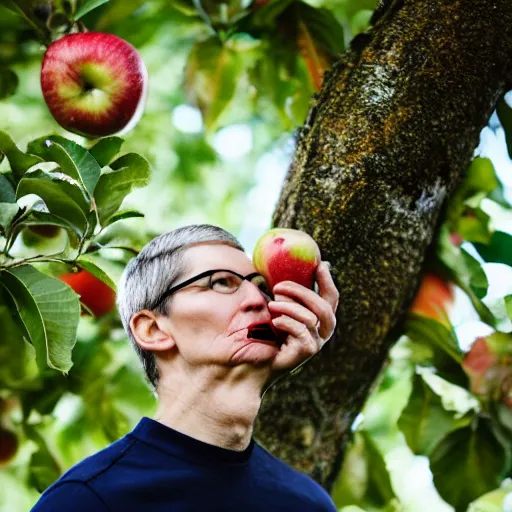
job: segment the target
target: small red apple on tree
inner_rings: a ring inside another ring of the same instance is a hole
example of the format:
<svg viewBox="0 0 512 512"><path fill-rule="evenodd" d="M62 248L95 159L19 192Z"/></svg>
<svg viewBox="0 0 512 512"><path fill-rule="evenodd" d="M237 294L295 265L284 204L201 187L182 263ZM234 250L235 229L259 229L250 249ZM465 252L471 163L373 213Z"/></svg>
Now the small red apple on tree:
<svg viewBox="0 0 512 512"><path fill-rule="evenodd" d="M257 271L265 277L271 289L280 281L290 280L312 289L315 281L315 272L321 261L320 249L312 237L302 231L282 228L276 228L270 230L259 238L253 252L253 263Z"/></svg>
<svg viewBox="0 0 512 512"><path fill-rule="evenodd" d="M125 132L134 127L141 117L144 108L148 81L146 68L142 59L136 49L126 41L114 35L96 32L87 32L66 35L49 46L44 57L41 73L41 84L43 95L52 115L61 126L70 131L91 138L107 136L121 131Z"/></svg>
<svg viewBox="0 0 512 512"><path fill-rule="evenodd" d="M504 348L511 343L506 334L496 333L487 337L478 337L473 343L469 352L465 355L462 366L470 381L470 389L476 395L486 400L502 401L507 407L512 408L512 359L510 355L510 346Z"/></svg>
<svg viewBox="0 0 512 512"><path fill-rule="evenodd" d="M60 276L59 278L73 289L80 296L80 300L85 306L91 310L96 317L100 317L111 311L115 305L115 292L107 285L102 281L82 268L78 273L67 273Z"/></svg>
<svg viewBox="0 0 512 512"><path fill-rule="evenodd" d="M410 312L436 320L450 328L450 324L446 310L453 305L454 299L454 293L449 283L433 273L427 273L423 279L418 292L409 311Z"/></svg>

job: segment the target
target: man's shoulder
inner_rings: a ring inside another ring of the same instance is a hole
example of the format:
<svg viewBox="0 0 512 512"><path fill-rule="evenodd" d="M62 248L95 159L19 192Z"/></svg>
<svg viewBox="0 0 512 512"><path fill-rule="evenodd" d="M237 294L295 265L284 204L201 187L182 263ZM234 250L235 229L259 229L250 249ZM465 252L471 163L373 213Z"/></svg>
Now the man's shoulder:
<svg viewBox="0 0 512 512"><path fill-rule="evenodd" d="M134 437L129 434L96 453L84 459L65 472L59 479L46 489L32 510L37 512L61 510L65 510L69 504L73 504L73 510L81 511L98 510L107 510L106 505L102 498L90 484L101 478L115 479L116 464L128 455L137 441Z"/></svg>
<svg viewBox="0 0 512 512"><path fill-rule="evenodd" d="M332 499L324 488L317 482L306 474L299 471L274 456L263 447L257 443L255 447L255 455L259 460L255 461L259 471L264 471L268 477L278 482L280 491L299 497L302 501L311 503L311 510L336 510Z"/></svg>
<svg viewBox="0 0 512 512"><path fill-rule="evenodd" d="M86 483L114 469L116 464L129 454L137 442L136 438L129 434L96 453L84 459L72 467L61 476L54 485L68 481L82 482Z"/></svg>

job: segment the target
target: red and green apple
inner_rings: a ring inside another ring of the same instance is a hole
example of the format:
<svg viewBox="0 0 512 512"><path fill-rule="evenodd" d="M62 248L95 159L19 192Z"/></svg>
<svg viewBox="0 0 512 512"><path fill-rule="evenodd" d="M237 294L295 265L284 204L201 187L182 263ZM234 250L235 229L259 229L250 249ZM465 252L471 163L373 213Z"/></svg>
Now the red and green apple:
<svg viewBox="0 0 512 512"><path fill-rule="evenodd" d="M318 246L312 237L306 233L298 230L282 228L275 228L264 233L257 242L253 252L253 263L257 271L265 277L271 289L279 282L287 280L293 281L311 289L314 285L316 270L321 261L321 254Z"/></svg>
<svg viewBox="0 0 512 512"><path fill-rule="evenodd" d="M116 133L124 133L134 127L142 115L146 99L148 79L145 65L137 50L126 41L112 34L93 32L87 32L67 35L49 45L44 57L41 72L41 86L44 98L52 115L61 126L70 131L91 138L107 136Z"/></svg>

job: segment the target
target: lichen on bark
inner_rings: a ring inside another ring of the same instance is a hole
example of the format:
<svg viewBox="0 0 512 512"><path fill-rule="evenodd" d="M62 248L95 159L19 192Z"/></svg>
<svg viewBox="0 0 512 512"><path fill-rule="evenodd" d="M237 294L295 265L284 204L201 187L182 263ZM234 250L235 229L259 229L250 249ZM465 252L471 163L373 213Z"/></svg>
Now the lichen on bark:
<svg viewBox="0 0 512 512"><path fill-rule="evenodd" d="M460 181L498 99L510 85L512 54L512 3L508 0L396 0L383 3L371 31L356 38L350 50L327 72L321 92L315 97L307 121L298 134L296 150L274 216L274 225L305 230L318 241L324 259L331 262L340 297L336 332L332 340L297 374L284 379L265 394L254 435L270 452L314 478L329 491L339 470L351 424L360 411L390 348L389 330L399 324L416 291L426 252L434 237L443 203Z"/></svg>

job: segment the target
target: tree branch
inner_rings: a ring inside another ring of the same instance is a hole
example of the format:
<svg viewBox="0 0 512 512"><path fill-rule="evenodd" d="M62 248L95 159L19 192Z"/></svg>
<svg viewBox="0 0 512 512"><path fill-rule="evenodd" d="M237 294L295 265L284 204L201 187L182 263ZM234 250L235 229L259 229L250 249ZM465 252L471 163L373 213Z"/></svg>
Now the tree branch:
<svg viewBox="0 0 512 512"><path fill-rule="evenodd" d="M506 87L512 58L512 3L508 0L393 0L378 18L363 43L354 46L326 75L323 86L298 137L296 151L274 217L274 225L305 230L319 243L323 259L330 260L341 296L335 336L299 375L287 378L266 393L256 425L256 438L273 454L311 476L329 490L338 471L353 420L360 411L376 377L385 362L392 338L387 335L392 327L399 325L414 295L427 251L434 237L444 201L454 189L471 160L481 132ZM305 456L299 433L306 423L311 424L319 444ZM317 389L314 402L307 390L312 385ZM327 423L319 411L328 411Z"/></svg>

